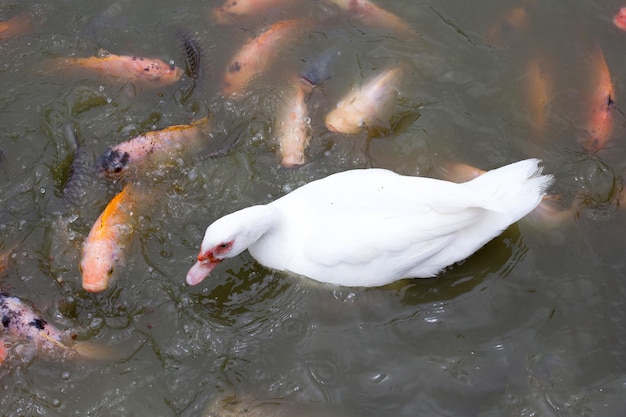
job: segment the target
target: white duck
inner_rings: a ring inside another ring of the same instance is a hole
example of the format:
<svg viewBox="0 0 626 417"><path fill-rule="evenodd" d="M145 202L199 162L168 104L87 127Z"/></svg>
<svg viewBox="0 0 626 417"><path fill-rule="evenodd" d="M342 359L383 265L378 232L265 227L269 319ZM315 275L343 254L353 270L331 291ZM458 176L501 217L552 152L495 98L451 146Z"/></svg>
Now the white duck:
<svg viewBox="0 0 626 417"><path fill-rule="evenodd" d="M432 277L444 268L469 256L536 207L553 181L552 175L541 175L540 160L528 159L490 171L470 181L459 184L441 180L400 175L384 169L359 169L338 173L305 185L268 204L248 207L217 220L207 228L196 263L189 271L186 278L188 285L198 285L222 259L234 257L246 250L262 265L277 270L290 272L335 285L372 287L384 285L403 278Z"/></svg>

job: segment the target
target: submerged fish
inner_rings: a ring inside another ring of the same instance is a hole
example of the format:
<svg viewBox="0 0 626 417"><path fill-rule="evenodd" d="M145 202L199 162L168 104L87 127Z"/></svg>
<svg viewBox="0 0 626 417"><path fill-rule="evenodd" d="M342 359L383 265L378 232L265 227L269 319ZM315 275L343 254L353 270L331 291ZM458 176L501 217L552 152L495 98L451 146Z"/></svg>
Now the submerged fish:
<svg viewBox="0 0 626 417"><path fill-rule="evenodd" d="M23 12L19 14L8 20L0 21L0 40L3 40L22 35L29 33L32 29L34 25L33 18L28 12Z"/></svg>
<svg viewBox="0 0 626 417"><path fill-rule="evenodd" d="M310 121L305 100L312 88L309 84L299 79L292 83L288 98L279 117L277 129L277 135L279 142L279 150L281 157L281 165L285 167L294 167L306 163L306 157L304 152L310 140L311 136Z"/></svg>
<svg viewBox="0 0 626 417"><path fill-rule="evenodd" d="M604 148L612 133L613 125L612 115L614 106L615 93L608 66L605 59L601 48L596 44L592 58L592 83L593 91L589 99L590 112L587 121L587 130L589 137L583 140L583 146L588 150L594 152Z"/></svg>
<svg viewBox="0 0 626 417"><path fill-rule="evenodd" d="M534 127L537 136L542 137L546 121L546 110L551 99L552 93L552 83L548 72L546 69L546 64L545 60L539 57L534 57L527 63L527 78L526 89L528 96L528 100L530 108L530 113Z"/></svg>
<svg viewBox="0 0 626 417"><path fill-rule="evenodd" d="M614 25L620 29L624 31L626 31L626 7L622 7L614 17L613 20Z"/></svg>
<svg viewBox="0 0 626 417"><path fill-rule="evenodd" d="M344 97L326 117L325 122L327 127L330 131L347 134L357 134L365 128L387 124L382 120L384 115L392 104L395 96L398 79L402 71L401 67L395 67L384 71Z"/></svg>
<svg viewBox="0 0 626 417"><path fill-rule="evenodd" d="M75 206L81 206L85 201L87 191L93 183L91 175L93 168L93 160L90 160L87 154L80 145L75 131L71 124L67 123L63 129L65 138L73 150L73 155L66 175L61 188L62 197Z"/></svg>
<svg viewBox="0 0 626 417"><path fill-rule="evenodd" d="M231 396L223 395L216 398L208 405L202 414L202 417L336 417L345 416L347 415L333 408L287 401L279 399L270 399L256 398L249 394L239 396Z"/></svg>
<svg viewBox="0 0 626 417"><path fill-rule="evenodd" d="M142 193L135 184L127 184L109 203L93 225L91 230L83 245L81 261L79 267L82 277L82 287L89 292L101 292L106 290L117 267L123 265L125 248L130 242L134 234L139 217L137 210L139 200L142 199Z"/></svg>
<svg viewBox="0 0 626 417"><path fill-rule="evenodd" d="M207 116L188 125L175 125L161 130L149 132L109 148L98 158L96 163L98 171L101 175L111 178L117 178L132 170L137 170L149 164L156 164L170 160L186 151L192 152L199 147L202 141L204 129L208 127L209 117Z"/></svg>
<svg viewBox="0 0 626 417"><path fill-rule="evenodd" d="M510 42L512 38L528 32L530 25L530 15L527 6L518 6L504 12L499 21L490 27L487 31L487 39L490 44L495 45L501 45Z"/></svg>
<svg viewBox="0 0 626 417"><path fill-rule="evenodd" d="M172 84L181 79L184 72L181 68L156 58L147 58L136 56L127 56L115 55L105 51L100 51L99 55L90 57L80 58L57 58L50 61L49 68L56 73L59 71L82 71L95 73L99 76L136 82L146 86L155 87L166 86Z"/></svg>
<svg viewBox="0 0 626 417"><path fill-rule="evenodd" d="M340 55L340 51L335 47L331 47L312 59L302 71L300 72L299 77L303 80L309 83L313 87L321 85L325 81L331 78L332 75L331 66L336 58Z"/></svg>
<svg viewBox="0 0 626 417"><path fill-rule="evenodd" d="M0 314L2 326L2 335L9 334L13 340L27 340L33 343L37 350L47 354L60 354L64 357L77 355L83 357L93 359L103 359L115 356L115 350L106 346L100 346L84 341L74 342L59 329L49 323L40 315L18 298L10 296L4 292L0 292ZM2 348L6 357L6 347L0 342Z"/></svg>
<svg viewBox="0 0 626 417"><path fill-rule="evenodd" d="M350 13L350 15L361 23L367 26L389 29L398 33L406 33L412 36L418 35L414 29L406 21L394 14L376 5L368 0L328 0L338 6L342 9Z"/></svg>
<svg viewBox="0 0 626 417"><path fill-rule="evenodd" d="M267 30L260 35L246 43L235 55L230 61L225 72L223 93L227 96L234 96L242 93L252 79L267 69L273 58L284 44L284 43L295 40L297 31L305 29L308 25L308 20L302 19L297 19L293 20L286 20L275 23Z"/></svg>
<svg viewBox="0 0 626 417"><path fill-rule="evenodd" d="M202 52L199 42L192 36L186 32L180 31L179 36L183 53L183 58L185 63L186 73L193 79L197 81L200 77L202 61L201 62Z"/></svg>
<svg viewBox="0 0 626 417"><path fill-rule="evenodd" d="M251 16L264 12L271 8L287 6L294 2L291 0L228 0L220 7L213 8L213 14L217 23L231 23L236 18Z"/></svg>

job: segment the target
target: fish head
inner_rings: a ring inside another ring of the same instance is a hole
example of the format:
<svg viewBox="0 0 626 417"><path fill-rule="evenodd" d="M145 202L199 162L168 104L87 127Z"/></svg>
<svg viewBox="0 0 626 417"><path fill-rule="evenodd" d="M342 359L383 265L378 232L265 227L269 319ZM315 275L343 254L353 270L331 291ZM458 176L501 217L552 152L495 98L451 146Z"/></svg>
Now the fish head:
<svg viewBox="0 0 626 417"><path fill-rule="evenodd" d="M83 249L83 256L79 265L79 269L82 276L82 286L86 291L95 293L105 291L115 271L115 266L119 259L117 253L117 249L113 243L102 240L96 242L92 242Z"/></svg>
<svg viewBox="0 0 626 417"><path fill-rule="evenodd" d="M340 102L335 109L328 114L325 120L326 127L333 132L347 134L359 134L366 126L366 121L361 112L355 110L350 106L344 105L344 103Z"/></svg>
<svg viewBox="0 0 626 417"><path fill-rule="evenodd" d="M96 163L98 172L102 176L112 178L121 176L128 169L130 157L129 152L122 152L113 148L109 148L97 159Z"/></svg>

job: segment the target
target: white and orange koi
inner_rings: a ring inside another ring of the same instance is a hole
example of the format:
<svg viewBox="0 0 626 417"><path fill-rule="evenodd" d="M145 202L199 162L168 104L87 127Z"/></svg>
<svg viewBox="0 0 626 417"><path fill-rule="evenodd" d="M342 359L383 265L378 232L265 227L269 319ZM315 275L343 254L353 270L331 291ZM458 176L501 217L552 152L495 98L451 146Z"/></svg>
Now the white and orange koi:
<svg viewBox="0 0 626 417"><path fill-rule="evenodd" d="M396 32L401 32L408 33L412 35L416 35L415 31L406 21L394 14L380 7L368 0L328 0L348 12L354 19L367 26L390 29Z"/></svg>
<svg viewBox="0 0 626 417"><path fill-rule="evenodd" d="M83 245L81 262L79 268L82 275L82 287L89 292L101 292L107 289L110 281L117 267L124 265L124 253L126 246L130 243L136 229L140 214L136 211L143 195L136 185L129 183L109 203L93 225L91 230Z"/></svg>
<svg viewBox="0 0 626 417"><path fill-rule="evenodd" d="M224 77L224 85L223 92L225 96L235 96L242 93L252 79L267 69L275 56L283 45L288 42L296 39L296 32L304 30L309 25L308 20L302 19L296 19L294 20L286 20L275 23L270 28L260 35L246 43L241 49L230 61L227 67Z"/></svg>
<svg viewBox="0 0 626 417"><path fill-rule="evenodd" d="M0 21L0 40L3 40L26 34L32 31L34 25L33 18L28 12L24 12L17 15L10 19L4 21Z"/></svg>
<svg viewBox="0 0 626 417"><path fill-rule="evenodd" d="M135 82L148 87L161 87L170 85L181 79L184 72L181 68L156 58L147 58L136 56L115 55L101 50L97 56L78 58L69 57L52 59L46 68L56 73L60 71L71 72L81 72L95 73L98 77L111 78L118 80Z"/></svg>
<svg viewBox="0 0 626 417"><path fill-rule="evenodd" d="M383 121L384 115L388 112L394 101L396 94L396 87L402 72L402 67L395 67L384 71L344 97L330 113L325 118L326 127L331 131L346 134L357 134L366 128L388 124Z"/></svg>
<svg viewBox="0 0 626 417"><path fill-rule="evenodd" d="M204 134L209 124L208 116L187 125L175 125L160 130L148 132L109 148L97 159L98 172L102 175L111 178L118 178L131 171L136 171L150 164L157 164L170 161L176 156L195 151L203 143Z"/></svg>
<svg viewBox="0 0 626 417"><path fill-rule="evenodd" d="M40 315L18 298L10 296L0 291L0 314L3 339L7 338L18 341L27 341L34 344L37 350L48 355L56 355L62 357L73 357L77 356L92 359L104 359L116 357L119 353L113 348L102 345L98 345L85 341L74 341L62 331L48 322ZM0 363L5 359L8 353L4 343L0 340Z"/></svg>
<svg viewBox="0 0 626 417"><path fill-rule="evenodd" d="M589 98L590 111L587 121L586 129L589 136L583 140L583 145L588 151L595 152L604 148L613 131L613 117L615 93L609 69L605 59L601 48L596 44L592 57L592 92Z"/></svg>
<svg viewBox="0 0 626 417"><path fill-rule="evenodd" d="M305 100L308 94L311 92L312 86L307 82L298 78L292 83L292 87L278 122L277 134L279 142L279 150L281 157L281 165L285 167L292 167L303 165L306 161L305 150L311 138L311 134L310 121Z"/></svg>

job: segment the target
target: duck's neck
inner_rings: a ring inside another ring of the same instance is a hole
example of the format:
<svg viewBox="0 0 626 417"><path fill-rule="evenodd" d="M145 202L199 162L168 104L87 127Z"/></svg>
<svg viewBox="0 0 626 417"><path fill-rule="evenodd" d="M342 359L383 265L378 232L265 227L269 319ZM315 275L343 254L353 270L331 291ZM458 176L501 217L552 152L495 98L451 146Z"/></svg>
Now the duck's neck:
<svg viewBox="0 0 626 417"><path fill-rule="evenodd" d="M280 213L276 208L266 205L258 205L243 209L237 212L238 219L237 219L241 227L242 233L245 233L244 241L250 246L255 244L260 239L275 228L279 221Z"/></svg>

